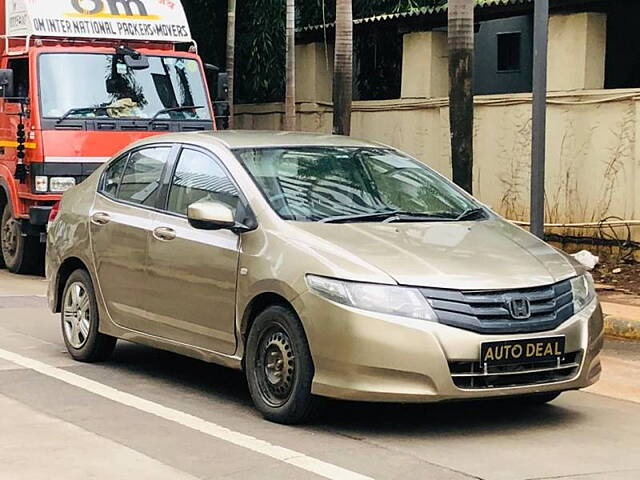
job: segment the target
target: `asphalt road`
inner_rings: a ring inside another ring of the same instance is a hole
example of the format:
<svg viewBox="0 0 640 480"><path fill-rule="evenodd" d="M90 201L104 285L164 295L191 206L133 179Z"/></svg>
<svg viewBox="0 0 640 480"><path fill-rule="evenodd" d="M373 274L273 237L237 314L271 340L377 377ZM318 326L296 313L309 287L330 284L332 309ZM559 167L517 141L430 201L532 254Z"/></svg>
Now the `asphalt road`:
<svg viewBox="0 0 640 480"><path fill-rule="evenodd" d="M65 352L59 329L59 318L46 310L44 279L14 276L2 271L0 275L0 480L173 479L305 479L309 478L354 479L607 479L640 479L640 345L629 342L607 341L603 381L589 392L568 392L548 406L513 410L487 402L444 405L378 405L330 402L323 416L310 426L286 427L265 422L253 409L241 373L121 341L111 362L89 365L74 363Z"/></svg>

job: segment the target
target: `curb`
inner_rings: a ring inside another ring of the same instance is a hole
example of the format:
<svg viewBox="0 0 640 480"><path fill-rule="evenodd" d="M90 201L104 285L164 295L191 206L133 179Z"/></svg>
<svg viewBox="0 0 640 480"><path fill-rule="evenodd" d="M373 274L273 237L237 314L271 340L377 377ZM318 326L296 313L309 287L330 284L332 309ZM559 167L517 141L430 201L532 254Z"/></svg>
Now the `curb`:
<svg viewBox="0 0 640 480"><path fill-rule="evenodd" d="M617 304L607 303L603 303L604 323L605 335L614 337L640 341L640 315L635 318L629 318L629 316L621 315L620 307L626 308Z"/></svg>
<svg viewBox="0 0 640 480"><path fill-rule="evenodd" d="M605 335L614 337L640 341L640 321L618 318L612 315L605 315L604 323Z"/></svg>

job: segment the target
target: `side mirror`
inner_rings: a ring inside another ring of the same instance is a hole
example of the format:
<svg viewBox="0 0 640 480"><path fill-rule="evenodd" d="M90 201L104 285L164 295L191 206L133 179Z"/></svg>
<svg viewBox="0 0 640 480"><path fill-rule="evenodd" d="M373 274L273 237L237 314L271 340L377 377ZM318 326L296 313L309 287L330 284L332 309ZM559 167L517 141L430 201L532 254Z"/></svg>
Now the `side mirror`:
<svg viewBox="0 0 640 480"><path fill-rule="evenodd" d="M218 73L217 85L216 100L220 102L225 102L229 101L229 80L228 73Z"/></svg>
<svg viewBox="0 0 640 480"><path fill-rule="evenodd" d="M13 70L9 69L0 69L0 97L9 98L14 97L14 79Z"/></svg>
<svg viewBox="0 0 640 480"><path fill-rule="evenodd" d="M213 201L203 201L192 204L188 207L187 217L190 225L197 229L206 230L213 230L232 229L236 224L233 212L231 208L221 203Z"/></svg>

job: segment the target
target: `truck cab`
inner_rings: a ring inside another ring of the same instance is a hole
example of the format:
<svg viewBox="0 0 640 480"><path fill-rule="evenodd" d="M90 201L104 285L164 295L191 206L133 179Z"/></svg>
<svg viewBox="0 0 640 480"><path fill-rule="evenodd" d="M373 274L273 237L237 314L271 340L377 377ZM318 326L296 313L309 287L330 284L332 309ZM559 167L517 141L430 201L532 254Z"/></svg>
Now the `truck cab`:
<svg viewBox="0 0 640 480"><path fill-rule="evenodd" d="M3 0L1 25L5 25L3 53L0 59L0 242L2 248L0 263L16 274L41 269L47 221L52 207L66 190L85 179L103 162L132 142L149 136L170 132L215 130L215 114L206 80L206 68L197 54L181 3L175 0ZM215 88L219 104L224 109L224 77L219 75L220 88Z"/></svg>

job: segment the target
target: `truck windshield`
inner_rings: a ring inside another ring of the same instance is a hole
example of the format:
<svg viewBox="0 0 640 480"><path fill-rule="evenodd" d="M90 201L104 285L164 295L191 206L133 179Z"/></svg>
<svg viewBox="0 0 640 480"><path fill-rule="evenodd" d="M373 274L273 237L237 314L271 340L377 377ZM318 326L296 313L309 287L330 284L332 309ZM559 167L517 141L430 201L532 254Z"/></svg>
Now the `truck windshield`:
<svg viewBox="0 0 640 480"><path fill-rule="evenodd" d="M182 57L149 56L149 67L144 69L130 69L121 56L105 54L41 54L39 62L42 117L47 118L118 118L151 119L157 116L158 120L211 120L209 107L188 109L179 107L200 107L209 105L200 66L196 60Z"/></svg>

